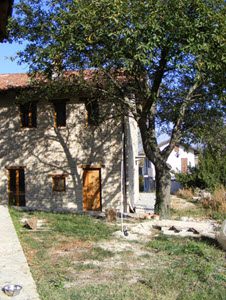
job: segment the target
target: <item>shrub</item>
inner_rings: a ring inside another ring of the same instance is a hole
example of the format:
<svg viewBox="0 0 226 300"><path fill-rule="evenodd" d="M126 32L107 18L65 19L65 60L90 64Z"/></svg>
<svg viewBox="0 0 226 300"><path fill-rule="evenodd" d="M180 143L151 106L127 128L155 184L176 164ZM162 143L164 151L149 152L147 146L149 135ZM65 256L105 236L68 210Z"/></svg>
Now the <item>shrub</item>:
<svg viewBox="0 0 226 300"><path fill-rule="evenodd" d="M188 173L176 173L175 176L177 181L185 188L193 188L193 189L197 187L202 189L206 188L206 184L205 182L200 175L200 171L198 168L194 167L195 168L190 168L188 169Z"/></svg>
<svg viewBox="0 0 226 300"><path fill-rule="evenodd" d="M223 142L220 141L214 144L215 140L210 143L204 146L202 150L199 154L198 166L194 168L189 168L187 175L183 173L176 174L176 178L178 182L182 184L186 188L192 188L197 187L201 189L208 189L213 191L221 185L226 186L226 149Z"/></svg>
<svg viewBox="0 0 226 300"><path fill-rule="evenodd" d="M204 207L205 208L209 208L214 211L224 213L226 213L226 190L223 186L219 186L221 187L216 188L213 193L211 198L206 198L202 200L202 204Z"/></svg>

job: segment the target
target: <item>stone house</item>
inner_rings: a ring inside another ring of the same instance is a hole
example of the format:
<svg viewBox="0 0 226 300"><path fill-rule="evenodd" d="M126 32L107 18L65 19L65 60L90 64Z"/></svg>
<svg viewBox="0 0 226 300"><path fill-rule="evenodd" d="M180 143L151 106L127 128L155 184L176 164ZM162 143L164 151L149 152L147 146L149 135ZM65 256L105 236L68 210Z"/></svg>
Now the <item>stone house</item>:
<svg viewBox="0 0 226 300"><path fill-rule="evenodd" d="M133 206L138 193L138 167L136 162L137 144L136 124L132 118L122 119L113 118L98 125L98 116L102 111L102 107L98 105L98 101L92 108L76 95L67 99L63 98L34 101L35 99L21 103L16 102L16 96L20 90L29 86L29 80L27 74L0 74L0 114L1 118L0 133L0 203L36 208L65 209L72 209L80 211L102 211L109 207L119 208L123 205L124 211L128 210L129 206ZM110 112L112 107L108 107Z"/></svg>

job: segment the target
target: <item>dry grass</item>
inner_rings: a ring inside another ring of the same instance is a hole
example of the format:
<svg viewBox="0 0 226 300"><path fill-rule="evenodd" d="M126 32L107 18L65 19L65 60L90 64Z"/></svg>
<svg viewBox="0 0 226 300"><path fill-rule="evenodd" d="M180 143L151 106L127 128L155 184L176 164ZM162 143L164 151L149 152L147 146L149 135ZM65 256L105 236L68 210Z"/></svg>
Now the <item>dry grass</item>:
<svg viewBox="0 0 226 300"><path fill-rule="evenodd" d="M190 188L188 189L180 189L176 192L176 196L184 199L192 199L194 195L192 189Z"/></svg>
<svg viewBox="0 0 226 300"><path fill-rule="evenodd" d="M221 186L214 191L211 198L206 198L202 200L202 204L204 208L208 208L212 210L217 212L226 213L226 189L222 186Z"/></svg>

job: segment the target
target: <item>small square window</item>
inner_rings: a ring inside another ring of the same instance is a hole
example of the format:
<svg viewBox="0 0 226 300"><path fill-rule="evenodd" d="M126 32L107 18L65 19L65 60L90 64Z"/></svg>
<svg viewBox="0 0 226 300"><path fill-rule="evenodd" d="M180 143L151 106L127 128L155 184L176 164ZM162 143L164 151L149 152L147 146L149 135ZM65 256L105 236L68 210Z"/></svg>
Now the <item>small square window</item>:
<svg viewBox="0 0 226 300"><path fill-rule="evenodd" d="M65 175L55 175L53 176L52 177L52 190L55 192L64 192L66 189Z"/></svg>
<svg viewBox="0 0 226 300"><path fill-rule="evenodd" d="M20 117L21 127L24 128L33 128L37 127L37 106L36 102L28 102L30 103L21 104L19 108L20 108Z"/></svg>

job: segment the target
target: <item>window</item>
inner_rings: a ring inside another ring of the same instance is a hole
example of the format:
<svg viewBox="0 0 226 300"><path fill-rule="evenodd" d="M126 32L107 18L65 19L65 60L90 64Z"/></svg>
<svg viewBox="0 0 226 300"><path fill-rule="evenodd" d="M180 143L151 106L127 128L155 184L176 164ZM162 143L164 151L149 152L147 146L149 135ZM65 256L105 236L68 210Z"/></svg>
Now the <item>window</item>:
<svg viewBox="0 0 226 300"><path fill-rule="evenodd" d="M90 101L86 103L87 117L87 121L88 125L98 126L99 124L99 105L97 100L90 100Z"/></svg>
<svg viewBox="0 0 226 300"><path fill-rule="evenodd" d="M20 107L20 117L21 127L24 128L32 128L37 126L37 103L33 102L28 102L30 103L21 104Z"/></svg>
<svg viewBox="0 0 226 300"><path fill-rule="evenodd" d="M56 100L53 102L54 110L54 126L55 128L60 127L65 127L66 125L66 100Z"/></svg>
<svg viewBox="0 0 226 300"><path fill-rule="evenodd" d="M24 167L8 167L8 189L9 201L9 205L24 206L26 205L25 196L25 176Z"/></svg>
<svg viewBox="0 0 226 300"><path fill-rule="evenodd" d="M53 175L52 178L52 191L57 192L64 192L66 189L65 175Z"/></svg>
<svg viewBox="0 0 226 300"><path fill-rule="evenodd" d="M181 172L183 173L187 173L188 169L188 159L186 158L181 158Z"/></svg>

